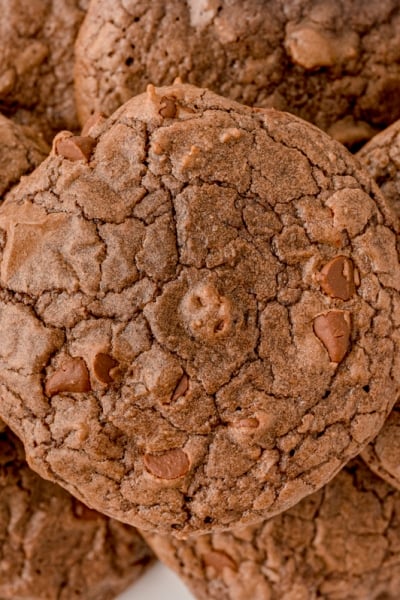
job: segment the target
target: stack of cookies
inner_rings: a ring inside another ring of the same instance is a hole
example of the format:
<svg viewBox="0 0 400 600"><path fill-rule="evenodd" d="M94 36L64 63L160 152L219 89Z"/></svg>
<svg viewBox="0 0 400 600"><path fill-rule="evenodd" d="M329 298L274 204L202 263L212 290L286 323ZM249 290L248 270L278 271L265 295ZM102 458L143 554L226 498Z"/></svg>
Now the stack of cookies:
<svg viewBox="0 0 400 600"><path fill-rule="evenodd" d="M400 265L399 261L400 165L400 3L395 0L350 3L343 0L90 0L1 0L0 127L0 521L0 596L2 600L110 599L135 580L156 555L182 578L199 600L398 600L400 594Z"/></svg>

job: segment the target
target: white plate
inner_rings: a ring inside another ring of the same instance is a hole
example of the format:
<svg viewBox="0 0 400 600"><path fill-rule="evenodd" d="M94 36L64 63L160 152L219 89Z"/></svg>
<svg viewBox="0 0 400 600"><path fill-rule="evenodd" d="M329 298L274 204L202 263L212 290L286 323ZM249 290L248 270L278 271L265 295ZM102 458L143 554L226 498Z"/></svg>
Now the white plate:
<svg viewBox="0 0 400 600"><path fill-rule="evenodd" d="M193 596L175 574L160 563L156 563L156 565L146 571L145 575L143 576L126 591L118 597L118 600L194 600Z"/></svg>

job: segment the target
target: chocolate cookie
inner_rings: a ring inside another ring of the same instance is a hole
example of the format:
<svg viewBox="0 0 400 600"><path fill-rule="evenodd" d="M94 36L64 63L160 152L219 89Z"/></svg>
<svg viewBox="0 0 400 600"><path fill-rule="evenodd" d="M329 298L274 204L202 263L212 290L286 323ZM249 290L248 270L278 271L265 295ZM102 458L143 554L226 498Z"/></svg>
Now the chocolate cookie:
<svg viewBox="0 0 400 600"><path fill-rule="evenodd" d="M0 0L0 54L1 58L0 71L0 111L9 116L13 115L23 123L37 126L50 140L59 129L75 129L78 125L74 101L73 82L74 43L84 13L79 0Z"/></svg>
<svg viewBox="0 0 400 600"><path fill-rule="evenodd" d="M340 141L351 145L371 137L376 129L381 129L400 117L398 98L400 94L400 6L398 1L372 2L336 0L286 2L282 0L167 0L134 0L93 0L77 40L75 81L78 111L82 124L95 110L109 115L131 96L143 92L147 83L169 85L177 75L189 83L209 88L222 95L249 105L270 106L291 112L314 123Z"/></svg>
<svg viewBox="0 0 400 600"><path fill-rule="evenodd" d="M397 217L397 231L400 231L400 121L397 121L375 137L359 151L357 155L371 175L375 179ZM373 471L400 490L400 470L399 466L400 450L400 406L396 405L377 437L366 447L362 454L364 459ZM400 325L400 308L396 303L394 315L397 331Z"/></svg>
<svg viewBox="0 0 400 600"><path fill-rule="evenodd" d="M397 228L400 232L400 124L400 119L376 136L358 152L357 156L363 163L371 175L376 181L398 218Z"/></svg>
<svg viewBox="0 0 400 600"><path fill-rule="evenodd" d="M372 471L400 490L400 406L398 403L389 416L383 427L376 438L365 448L361 455Z"/></svg>
<svg viewBox="0 0 400 600"><path fill-rule="evenodd" d="M316 600L397 600L400 595L400 575L398 567L398 558L400 547L400 493L372 474L360 460L351 463L331 482L321 490L305 499L292 509L270 520L254 526L183 540L148 533L144 536L164 563L178 573L199 600Z"/></svg>
<svg viewBox="0 0 400 600"><path fill-rule="evenodd" d="M49 152L49 148L42 138L29 128L18 125L0 114L0 199L14 185L19 182L21 176L30 172L43 161Z"/></svg>
<svg viewBox="0 0 400 600"><path fill-rule="evenodd" d="M187 84L149 90L129 102L106 121L100 119L82 138L63 133L55 139L53 154L10 194L0 210L0 229L4 232L0 264L0 413L24 441L31 466L42 475L62 484L92 507L134 525L181 535L255 522L284 510L324 484L375 436L399 395L398 337L394 332L392 311L400 289L400 269L390 212L377 188L342 145L297 117L271 110L254 110Z"/></svg>
<svg viewBox="0 0 400 600"><path fill-rule="evenodd" d="M0 597L4 600L71 600L76 598L88 600L106 600L114 598L140 575L153 558L151 552L135 529L107 518L89 509L57 486L43 480L29 469L25 461L21 443L7 430L0 434Z"/></svg>

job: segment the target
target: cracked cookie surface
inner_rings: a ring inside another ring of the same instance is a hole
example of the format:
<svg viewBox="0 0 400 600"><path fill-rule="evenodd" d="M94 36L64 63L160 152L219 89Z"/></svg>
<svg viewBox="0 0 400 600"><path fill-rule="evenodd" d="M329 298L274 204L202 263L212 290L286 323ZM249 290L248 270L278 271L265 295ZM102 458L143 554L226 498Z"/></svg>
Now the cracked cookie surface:
<svg viewBox="0 0 400 600"><path fill-rule="evenodd" d="M148 533L144 535L161 560L181 577L198 600L318 600L397 600L400 593L400 577L398 569L398 554L400 547L400 493L375 476L358 458L347 466L325 487L282 514L260 524L184 540Z"/></svg>
<svg viewBox="0 0 400 600"><path fill-rule="evenodd" d="M15 123L0 114L0 199L15 185L17 184L22 176L29 173L45 159L49 152L47 145L34 131L27 127L22 126Z"/></svg>
<svg viewBox="0 0 400 600"><path fill-rule="evenodd" d="M377 436L371 443L366 446L361 455L372 471L391 484L391 485L400 490L400 405L396 404Z"/></svg>
<svg viewBox="0 0 400 600"><path fill-rule="evenodd" d="M400 120L394 123L383 131L375 136L357 153L357 157L359 158L378 185L397 216L397 231L400 231Z"/></svg>
<svg viewBox="0 0 400 600"><path fill-rule="evenodd" d="M76 129L78 125L74 99L73 80L74 42L84 15L83 0L0 0L0 53L1 57L0 74L0 111L9 116L13 116L22 123L30 125L42 131L49 141L59 129Z"/></svg>
<svg viewBox="0 0 400 600"><path fill-rule="evenodd" d="M82 124L94 110L109 115L133 95L143 92L147 83L169 86L178 75L186 82L208 88L222 95L252 106L267 106L289 111L314 123L340 141L351 146L370 138L376 130L381 129L400 117L398 98L400 91L400 6L396 0L377 2L334 0L286 2L282 0L168 0L117 0L93 0L77 40L75 79L78 111Z"/></svg>
<svg viewBox="0 0 400 600"><path fill-rule="evenodd" d="M88 600L110 600L137 579L152 559L152 553L135 529L106 517L86 507L59 487L42 479L30 469L25 461L22 445L0 420L0 597L4 600L70 600L81 598Z"/></svg>
<svg viewBox="0 0 400 600"><path fill-rule="evenodd" d="M31 466L42 475L57 482L94 508L144 529L171 532L178 536L254 522L281 512L323 485L376 435L399 395L398 341L394 316L399 303L400 273L392 215L378 189L343 146L298 118L278 111L251 109L187 84L154 89L129 101L107 121L99 119L82 138L63 133L55 139L52 155L10 194L0 210L2 236L0 311L0 414L23 440Z"/></svg>
<svg viewBox="0 0 400 600"><path fill-rule="evenodd" d="M400 121L399 120L376 136L357 153L358 157L375 180L397 217L396 227L398 233L400 229ZM400 470L399 466L400 450L400 407L397 403L378 435L362 452L362 457L372 470L396 488L400 490ZM400 317L397 322L397 329L400 324Z"/></svg>

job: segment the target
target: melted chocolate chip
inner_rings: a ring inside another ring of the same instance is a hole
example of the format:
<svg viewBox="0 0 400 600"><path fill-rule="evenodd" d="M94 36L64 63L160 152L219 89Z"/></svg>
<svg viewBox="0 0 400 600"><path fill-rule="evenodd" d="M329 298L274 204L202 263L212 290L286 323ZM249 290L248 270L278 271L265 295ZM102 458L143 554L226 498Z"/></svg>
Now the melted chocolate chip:
<svg viewBox="0 0 400 600"><path fill-rule="evenodd" d="M337 256L328 262L322 269L318 277L321 287L325 293L334 298L338 298L345 301L350 299L355 294L354 270L352 261L348 258L344 256Z"/></svg>
<svg viewBox="0 0 400 600"><path fill-rule="evenodd" d="M331 361L338 363L342 360L348 351L351 327L350 324L350 315L348 312L339 310L331 310L314 318L314 332L324 345L329 355Z"/></svg>
<svg viewBox="0 0 400 600"><path fill-rule="evenodd" d="M172 97L163 96L161 99L159 114L165 118L173 118L176 116L177 110L175 99Z"/></svg>
<svg viewBox="0 0 400 600"><path fill-rule="evenodd" d="M176 386L171 398L171 401L174 401L185 394L189 386L189 379L188 374L184 373Z"/></svg>
<svg viewBox="0 0 400 600"><path fill-rule="evenodd" d="M94 373L97 379L103 383L107 384L112 383L114 379L111 373L112 369L113 369L119 364L117 360L105 353L98 353L95 357L93 363L93 367Z"/></svg>
<svg viewBox="0 0 400 600"><path fill-rule="evenodd" d="M91 389L88 370L84 361L82 358L71 358L62 363L62 364L48 379L46 383L45 390L47 395L50 396L63 392L87 392Z"/></svg>
<svg viewBox="0 0 400 600"><path fill-rule="evenodd" d="M96 143L94 139L88 136L72 136L58 140L55 145L57 154L73 162L81 160L88 162Z"/></svg>
<svg viewBox="0 0 400 600"><path fill-rule="evenodd" d="M144 462L147 469L149 471L158 478L169 480L178 478L184 476L189 471L190 463L187 455L183 450L176 448L160 454L146 454L144 457Z"/></svg>

